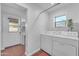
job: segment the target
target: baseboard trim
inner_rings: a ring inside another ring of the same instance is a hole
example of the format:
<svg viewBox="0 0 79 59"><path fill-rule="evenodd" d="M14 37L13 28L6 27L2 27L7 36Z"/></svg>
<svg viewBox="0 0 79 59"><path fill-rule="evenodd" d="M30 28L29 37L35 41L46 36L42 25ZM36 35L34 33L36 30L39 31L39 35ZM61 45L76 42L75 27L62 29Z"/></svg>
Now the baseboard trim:
<svg viewBox="0 0 79 59"><path fill-rule="evenodd" d="M25 56L27 56L28 55L26 51L25 52Z"/></svg>
<svg viewBox="0 0 79 59"><path fill-rule="evenodd" d="M0 51L6 50L4 49L6 48L1 48L1 50Z"/></svg>
<svg viewBox="0 0 79 59"><path fill-rule="evenodd" d="M37 49L31 53L27 54L27 56L32 56L32 55L40 50L40 48ZM26 54L26 53L25 52L25 54Z"/></svg>
<svg viewBox="0 0 79 59"><path fill-rule="evenodd" d="M50 57L51 55L42 49L40 49L49 55Z"/></svg>

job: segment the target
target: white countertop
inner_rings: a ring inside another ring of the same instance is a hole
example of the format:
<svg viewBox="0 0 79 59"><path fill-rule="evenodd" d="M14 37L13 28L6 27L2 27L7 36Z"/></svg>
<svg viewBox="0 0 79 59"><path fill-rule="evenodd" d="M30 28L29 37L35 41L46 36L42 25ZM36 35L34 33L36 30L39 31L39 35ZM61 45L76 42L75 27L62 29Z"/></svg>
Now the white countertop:
<svg viewBox="0 0 79 59"><path fill-rule="evenodd" d="M49 33L42 33L40 34L51 36L63 38L74 39L75 40L79 40L78 36L71 36L67 35L69 36L62 34L64 35L59 34L51 33L53 34Z"/></svg>

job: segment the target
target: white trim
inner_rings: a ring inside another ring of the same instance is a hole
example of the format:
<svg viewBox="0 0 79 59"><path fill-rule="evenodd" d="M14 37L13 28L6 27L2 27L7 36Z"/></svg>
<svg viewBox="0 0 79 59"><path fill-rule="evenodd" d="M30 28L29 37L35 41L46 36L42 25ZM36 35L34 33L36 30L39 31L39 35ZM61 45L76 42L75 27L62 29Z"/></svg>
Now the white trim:
<svg viewBox="0 0 79 59"><path fill-rule="evenodd" d="M27 56L27 52L25 50L25 56Z"/></svg>
<svg viewBox="0 0 79 59"><path fill-rule="evenodd" d="M40 50L40 48L37 49L33 51L33 52L28 54L25 52L25 56L27 54L27 56L32 56L32 55Z"/></svg>
<svg viewBox="0 0 79 59"><path fill-rule="evenodd" d="M5 47L2 47L2 45L0 50L5 50Z"/></svg>

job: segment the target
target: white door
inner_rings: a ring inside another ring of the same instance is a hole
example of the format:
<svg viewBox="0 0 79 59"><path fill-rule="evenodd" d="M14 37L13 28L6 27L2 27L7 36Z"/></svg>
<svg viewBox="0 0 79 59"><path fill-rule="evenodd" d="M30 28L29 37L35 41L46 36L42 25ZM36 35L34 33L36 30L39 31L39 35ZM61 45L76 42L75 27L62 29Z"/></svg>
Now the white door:
<svg viewBox="0 0 79 59"><path fill-rule="evenodd" d="M20 34L21 38L21 41L23 45L26 45L26 28L25 23L26 25L26 19L21 19L20 26L21 24L20 28L21 26L20 30L21 28L20 32L21 36Z"/></svg>

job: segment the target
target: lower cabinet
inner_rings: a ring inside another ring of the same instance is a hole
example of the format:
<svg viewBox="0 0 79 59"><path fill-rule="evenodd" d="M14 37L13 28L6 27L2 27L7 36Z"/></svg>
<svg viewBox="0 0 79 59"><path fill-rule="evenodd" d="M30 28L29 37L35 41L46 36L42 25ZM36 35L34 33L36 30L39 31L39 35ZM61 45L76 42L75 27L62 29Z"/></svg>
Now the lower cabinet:
<svg viewBox="0 0 79 59"><path fill-rule="evenodd" d="M68 39L55 37L45 35L41 35L41 49L42 49L48 53L53 56L77 56L78 55L77 52L78 52L77 41L75 41L72 39Z"/></svg>
<svg viewBox="0 0 79 59"><path fill-rule="evenodd" d="M52 49L52 42L51 37L42 35L41 38L41 49L42 49L49 54L52 55L52 51L51 53Z"/></svg>
<svg viewBox="0 0 79 59"><path fill-rule="evenodd" d="M71 45L65 44L61 42L54 41L53 44L53 50L52 51L53 55L58 56L76 56L77 52L77 48Z"/></svg>

